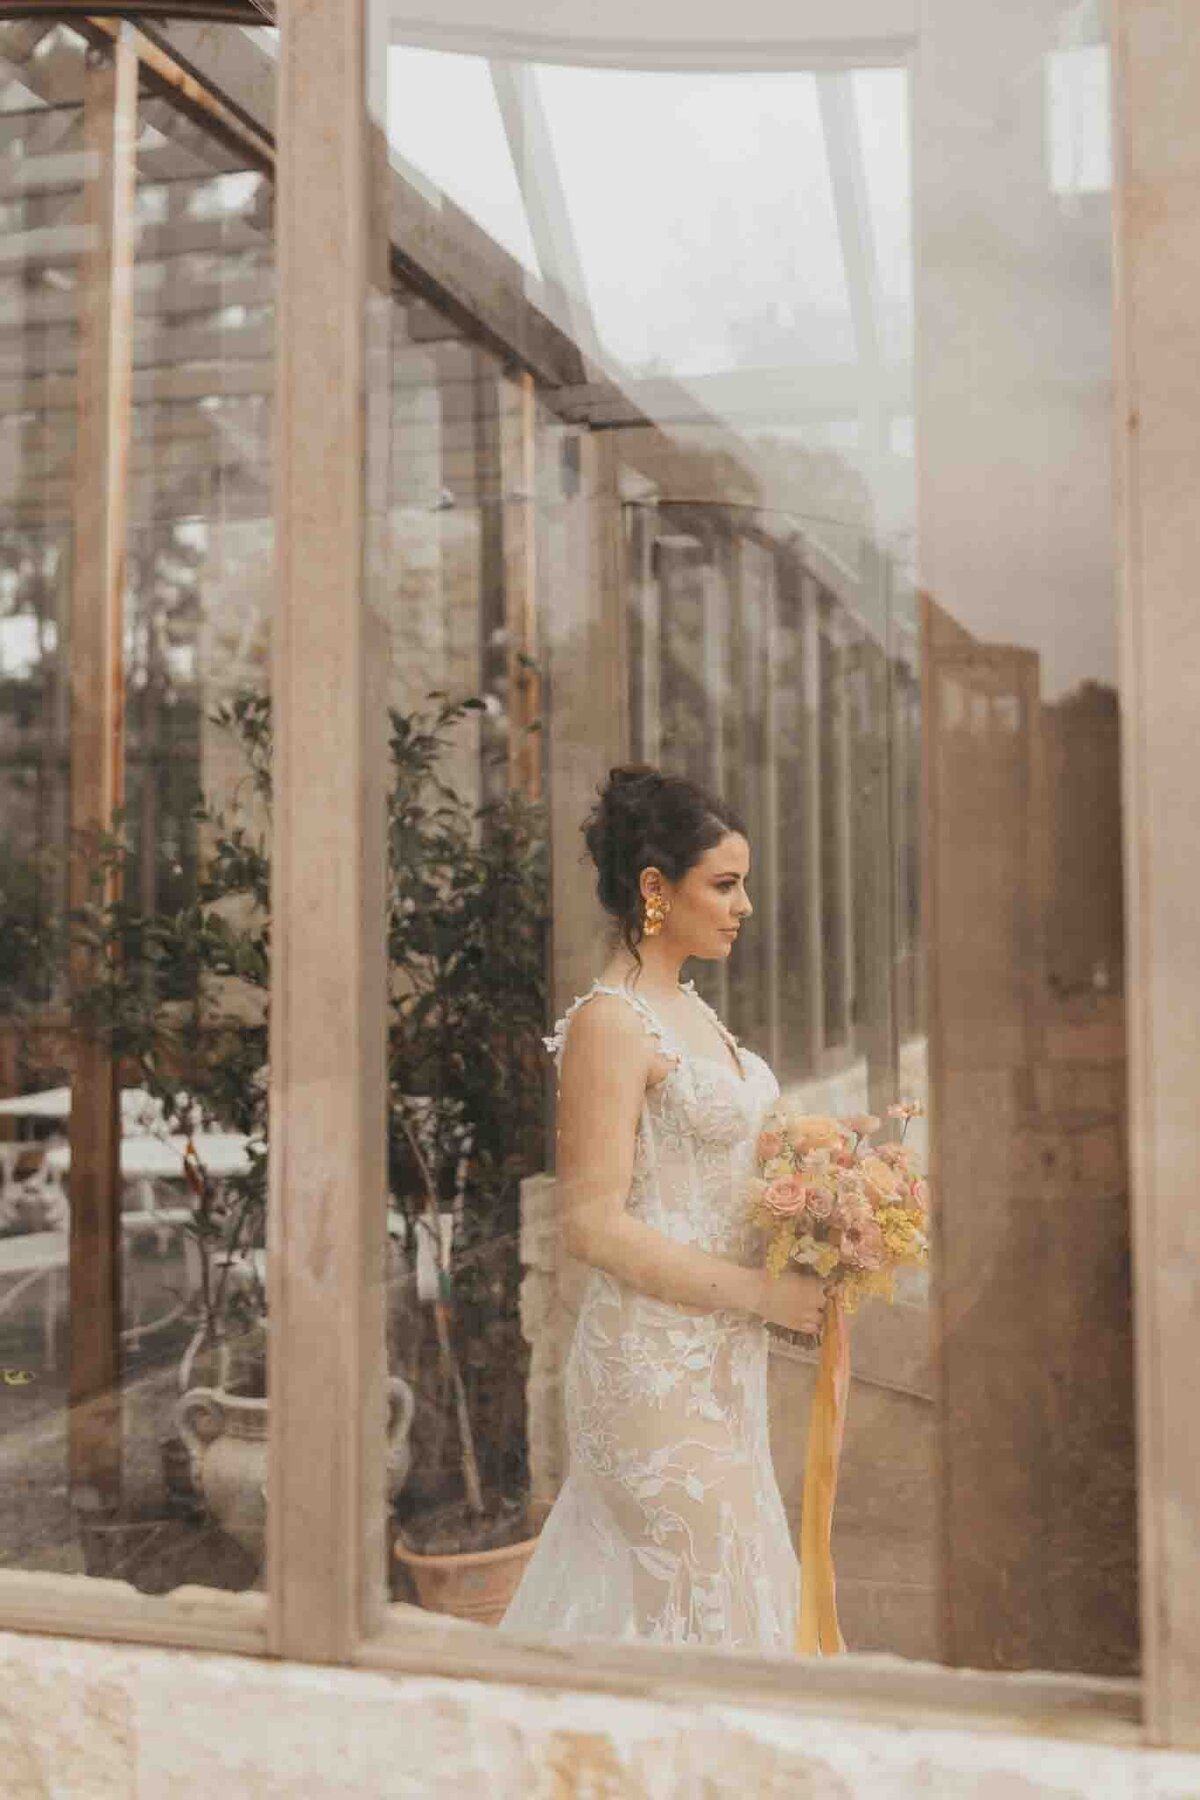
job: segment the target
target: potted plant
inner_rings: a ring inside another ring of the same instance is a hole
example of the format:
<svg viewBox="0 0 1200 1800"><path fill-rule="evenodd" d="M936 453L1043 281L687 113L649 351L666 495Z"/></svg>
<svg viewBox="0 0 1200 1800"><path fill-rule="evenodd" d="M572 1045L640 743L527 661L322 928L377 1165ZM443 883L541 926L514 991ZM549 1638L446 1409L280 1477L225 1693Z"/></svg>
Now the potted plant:
<svg viewBox="0 0 1200 1800"><path fill-rule="evenodd" d="M545 1086L539 1051L545 1016L548 860L542 808L509 791L480 803L444 777L462 727L486 706L434 694L429 712L390 713L389 864L389 1183L412 1263L422 1242L436 1246L436 1299L410 1309L411 1382L392 1376L392 1489L401 1489L416 1410L415 1467L398 1524L397 1551L429 1605L458 1609L455 1588L510 1563L500 1583L511 1587L533 1543L525 1515L525 1348L519 1322L519 1185L541 1163ZM212 720L235 735L247 766L248 800L223 810L201 798L193 815L209 838L194 892L177 910L143 914L127 899L130 850L121 818L97 845L89 901L69 916L69 933L94 951L95 981L72 996L77 1020L104 1032L113 1052L159 1107L159 1131L185 1139L182 1169L192 1203L186 1233L195 1274L199 1320L181 1365L180 1421L199 1485L221 1523L257 1550L262 1539L268 1330L264 1283L267 1141L266 1080L269 974L270 705L265 696L247 690L216 711ZM217 1175L205 1160L206 1129L213 1126L242 1139L244 1167Z"/></svg>
<svg viewBox="0 0 1200 1800"><path fill-rule="evenodd" d="M178 909L143 913L130 901L132 851L122 814L97 840L87 901L64 916L65 938L90 950L93 979L71 993L75 1022L102 1033L121 1070L144 1089L153 1107L152 1131L182 1146L180 1170L191 1203L183 1231L197 1320L179 1367L178 1429L188 1450L193 1480L217 1523L258 1559L264 1550L268 1363L265 1270L270 863L266 835L271 802L271 713L266 697L248 690L215 711L211 721L236 736L250 791L222 810L201 796L191 816L208 833L207 851L191 895ZM394 1377L390 1384L389 1461L393 1489L404 1481L413 1399L406 1383ZM208 1145L237 1148L240 1167L213 1169Z"/></svg>
<svg viewBox="0 0 1200 1800"><path fill-rule="evenodd" d="M424 1447L398 1519L395 1555L423 1605L490 1622L501 1614L536 1540L526 1512L525 1391L527 1355L518 1317L520 1179L541 1166L545 1120L540 1038L545 1026L548 859L543 809L510 790L478 802L449 785L443 772L461 726L484 705L431 694L429 712L392 716L390 833L389 956L392 980L389 1056L392 1100L391 1181L415 1243L423 1236L434 1283L423 1316L427 1351L417 1383Z"/></svg>

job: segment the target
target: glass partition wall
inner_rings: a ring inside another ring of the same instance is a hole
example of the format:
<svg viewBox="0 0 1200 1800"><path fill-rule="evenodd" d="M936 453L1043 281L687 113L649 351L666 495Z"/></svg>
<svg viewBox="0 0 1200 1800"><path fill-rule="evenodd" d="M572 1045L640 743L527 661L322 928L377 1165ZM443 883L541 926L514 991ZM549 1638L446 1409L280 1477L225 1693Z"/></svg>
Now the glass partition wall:
<svg viewBox="0 0 1200 1800"><path fill-rule="evenodd" d="M982 1L930 8L926 36L888 59L848 38L764 70L487 56L392 32L388 7L305 8L276 33L229 28L207 87L211 34L16 19L0 28L6 449L0 687L4 741L0 1354L10 1367L0 1447L17 1498L0 1533L5 1568L113 1575L141 1590L266 1587L223 1616L245 1644L326 1661L366 1656L419 1666L560 1670L536 1634L493 1630L578 1492L584 1450L567 1357L587 1352L589 1270L565 1248L550 1033L613 955L580 827L613 766L638 763L703 783L745 824L752 912L729 954L694 954L681 970L798 1116L845 1118L920 1103L906 1138L930 1184L932 1258L855 1313L831 1554L846 1649L981 1668L1127 1677L1138 1671L1119 745L1108 429L1112 408L1107 36L1099 10L1044 2L1016 18ZM607 1682L648 1678L638 1638L757 1654L777 1694L804 1678L794 1645L729 1628L745 1591L626 1617L590 1647ZM761 1392L781 1543L800 1545L819 1345L770 1329ZM602 1545L674 1591L688 1538L727 1503L662 1439L629 1520ZM700 1395L701 1377L629 1340L607 1370L618 1401ZM766 1112L712 1095L685 1127L696 1136L732 1102L751 1148Z"/></svg>
<svg viewBox="0 0 1200 1800"><path fill-rule="evenodd" d="M537 1042L611 960L579 827L614 763L646 763L713 788L747 825L754 911L732 954L683 969L739 1040L771 1064L787 1103L806 1114L879 1115L906 1097L925 1111L908 1138L933 1184L933 1260L856 1314L832 1559L849 1646L996 1667L1131 1672L1137 1653L1114 602L1105 429L1110 400L1107 125L1089 84L1108 53L1098 19L1071 34L1052 5L1018 24L986 6L935 30L945 63L800 67L763 73L521 64L399 41L374 49L396 180L434 193L457 274L523 297L560 355L506 469L504 418L521 412L516 374L451 349L395 352L398 382L417 363L427 386L395 416L394 479L425 488L387 591L394 679L473 706L443 726L437 761L463 819L485 798L535 799L543 835L524 846L528 936L503 919L463 940L410 1017L480 1006L505 1032L448 1030L419 1101L435 1150L438 1222L420 1226L393 1308L393 1363L416 1391L411 1466L395 1510L395 1597L480 1618L501 1616L505 1544L518 1582L547 1531L560 1556L589 1471L578 1359L602 1356L586 1271L567 1256L553 1163L553 1092L542 1134L517 1100L520 1083L555 1085ZM775 1333L769 1355L770 1455L797 1542L818 1353ZM664 1437L632 1542L590 1519L617 1586L621 1555L645 1553L669 1587L686 1555L687 1475ZM523 958L545 928L545 1010L510 1032L535 981ZM479 894L514 847L476 816ZM420 1210L429 1173L404 1154L392 1171L404 1212ZM708 1642L672 1610L641 1635ZM412 904L460 898L444 863ZM605 1376L634 1401L626 1338ZM473 1074L467 1040L495 1055L487 1082ZM919 249L926 311L914 318L912 264ZM515 748L532 723L541 749L530 767ZM497 1103L511 1130L488 1138ZM968 228L982 207L987 246Z"/></svg>
<svg viewBox="0 0 1200 1800"><path fill-rule="evenodd" d="M148 1593L190 1584L242 1588L258 1581L263 1560L265 1441L266 886L270 870L268 600L273 551L269 478L272 264L266 165L179 100L119 32L41 21L2 27L5 214L4 825L4 1188L0 1208L0 1317L6 1365L4 1567L115 1576Z"/></svg>

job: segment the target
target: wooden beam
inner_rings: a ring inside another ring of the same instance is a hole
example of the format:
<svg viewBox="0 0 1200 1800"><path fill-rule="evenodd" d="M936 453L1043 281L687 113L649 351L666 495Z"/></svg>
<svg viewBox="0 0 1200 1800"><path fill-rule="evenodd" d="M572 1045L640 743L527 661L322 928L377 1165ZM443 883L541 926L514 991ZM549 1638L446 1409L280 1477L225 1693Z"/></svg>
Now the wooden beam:
<svg viewBox="0 0 1200 1800"><path fill-rule="evenodd" d="M275 9L273 0L138 0L136 11L139 17L230 23L258 26L274 23ZM109 0L6 0L6 17L37 19L44 17L90 19L121 16L131 9Z"/></svg>
<svg viewBox="0 0 1200 1800"><path fill-rule="evenodd" d="M142 265L205 252L230 257L243 250L269 250L269 234L244 218L228 218L213 220L196 220L181 224L147 227L138 234L138 260ZM86 229L82 223L68 222L6 234L0 241L0 270L34 265L72 269L87 246Z"/></svg>
<svg viewBox="0 0 1200 1800"><path fill-rule="evenodd" d="M71 756L70 798L71 854L69 889L72 906L88 898L95 832L108 827L123 796L123 593L125 577L128 449L131 425L132 265L138 63L125 33L108 52L89 52L84 78L85 136L94 171L84 190L87 240L78 266L80 309L70 662ZM70 1190L70 1372L69 1469L73 1496L83 1503L116 1500L120 1485L121 1429L119 1398L120 1259L119 1100L116 1071L104 1043L81 1031L73 1071ZM76 981L94 980L97 969L91 956L77 953L71 973Z"/></svg>
<svg viewBox="0 0 1200 1800"><path fill-rule="evenodd" d="M203 316L230 306L267 307L274 304L274 285L267 273L235 275L227 281L197 282L178 275L169 275L160 283L152 279L158 272L151 267L135 268L133 284L137 305L161 318L183 318L190 315ZM20 300L0 302L0 342L9 334L23 335L29 323L76 325L78 304L75 294L46 289L24 295Z"/></svg>
<svg viewBox="0 0 1200 1800"><path fill-rule="evenodd" d="M275 754L270 1075L269 1298L272 1340L267 1557L271 1649L275 1654L314 1661L346 1661L382 1618L385 1593L385 1336L384 1332L386 1019L385 832L387 633L362 588L366 563L366 329L371 207L364 60L366 0L293 0L284 13L279 58L277 277L279 300L276 400L276 596L271 648Z"/></svg>

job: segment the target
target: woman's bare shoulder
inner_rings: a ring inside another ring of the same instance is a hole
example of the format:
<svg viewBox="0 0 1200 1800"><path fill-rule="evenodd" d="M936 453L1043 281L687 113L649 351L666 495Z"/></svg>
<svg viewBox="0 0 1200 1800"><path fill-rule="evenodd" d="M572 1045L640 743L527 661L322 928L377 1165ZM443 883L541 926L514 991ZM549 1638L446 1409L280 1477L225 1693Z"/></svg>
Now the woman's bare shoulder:
<svg viewBox="0 0 1200 1800"><path fill-rule="evenodd" d="M641 1043L651 1048L651 1038L644 1018L636 1007L619 994L598 990L589 995L573 1016L570 1035L582 1047L596 1050L624 1048Z"/></svg>

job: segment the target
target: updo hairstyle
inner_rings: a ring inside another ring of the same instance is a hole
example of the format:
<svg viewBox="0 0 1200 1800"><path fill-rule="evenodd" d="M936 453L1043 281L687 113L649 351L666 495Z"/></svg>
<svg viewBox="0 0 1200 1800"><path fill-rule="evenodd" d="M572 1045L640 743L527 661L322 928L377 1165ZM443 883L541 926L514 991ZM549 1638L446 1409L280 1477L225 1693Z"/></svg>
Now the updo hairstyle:
<svg viewBox="0 0 1200 1800"><path fill-rule="evenodd" d="M725 802L691 779L664 773L651 765L633 764L613 768L581 830L597 872L597 893L602 906L616 922L619 937L640 965L638 946L644 933L640 875L652 866L675 884L712 848L731 832L749 836L743 823Z"/></svg>

